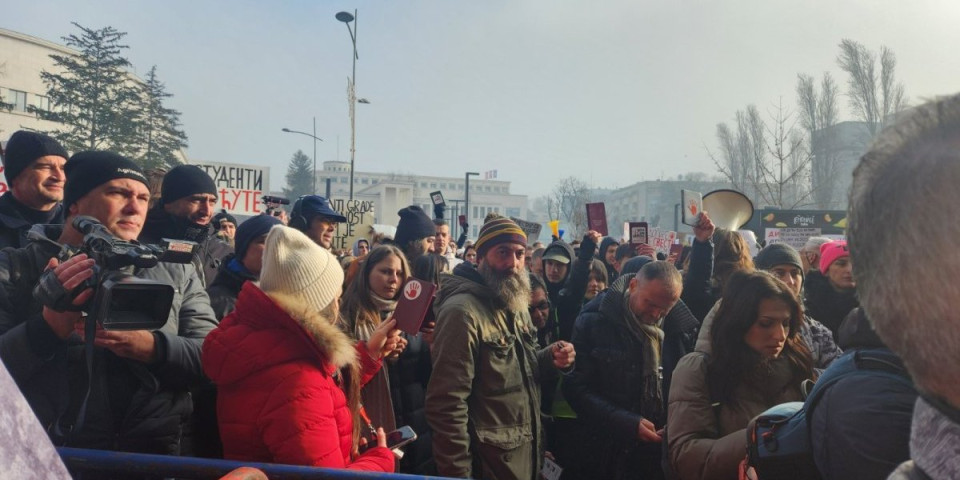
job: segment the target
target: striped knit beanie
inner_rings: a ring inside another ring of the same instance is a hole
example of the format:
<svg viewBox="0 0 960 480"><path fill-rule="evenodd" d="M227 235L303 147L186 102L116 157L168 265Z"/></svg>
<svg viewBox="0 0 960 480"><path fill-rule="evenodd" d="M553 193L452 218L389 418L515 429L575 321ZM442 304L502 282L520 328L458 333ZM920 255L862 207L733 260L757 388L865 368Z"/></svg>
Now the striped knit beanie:
<svg viewBox="0 0 960 480"><path fill-rule="evenodd" d="M498 218L485 223L480 229L478 239L474 246L477 250L478 256L483 257L489 249L496 245L507 242L520 244L526 246L526 236L522 229L514 222L508 218Z"/></svg>

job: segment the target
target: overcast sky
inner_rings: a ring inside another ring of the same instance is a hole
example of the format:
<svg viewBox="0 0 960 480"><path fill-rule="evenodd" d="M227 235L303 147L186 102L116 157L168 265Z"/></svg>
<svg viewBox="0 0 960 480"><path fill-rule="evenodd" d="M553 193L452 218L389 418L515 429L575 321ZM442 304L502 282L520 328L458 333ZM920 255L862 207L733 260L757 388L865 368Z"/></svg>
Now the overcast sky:
<svg viewBox="0 0 960 480"><path fill-rule="evenodd" d="M310 131L317 116L318 160L349 159L350 132L346 88L351 66L351 45L346 27L333 17L337 11L359 9L357 91L372 103L358 106L356 171L394 172L462 177L465 171L498 170L500 179L513 181L513 193L542 195L562 178L573 174L597 187L615 187L694 171L716 173L704 147L715 149L715 126L751 102L767 113L779 101L794 110L796 74L832 72L845 91L846 78L835 64L840 39L852 38L875 50L885 44L897 53L899 75L910 101L960 91L960 3L955 0L862 0L850 1L770 0L664 1L660 0L302 1L161 1L23 0L5 2L0 27L62 43L61 37L76 31L71 20L92 28L110 26L128 33L126 54L141 75L155 64L189 135L189 159L270 165L273 188L280 188L289 159L298 148L312 156L312 139L281 132L281 127ZM841 119L851 119L844 98Z"/></svg>

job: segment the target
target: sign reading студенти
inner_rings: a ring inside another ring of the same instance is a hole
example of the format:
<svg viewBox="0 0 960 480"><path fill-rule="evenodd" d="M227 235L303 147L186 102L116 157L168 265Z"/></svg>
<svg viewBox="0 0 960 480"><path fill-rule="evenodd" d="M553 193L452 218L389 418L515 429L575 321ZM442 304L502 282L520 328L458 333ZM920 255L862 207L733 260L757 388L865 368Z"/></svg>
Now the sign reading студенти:
<svg viewBox="0 0 960 480"><path fill-rule="evenodd" d="M214 181L218 190L218 200L219 208L225 209L232 214L247 215L251 216L260 214L266 209L260 198L269 190L269 167L213 162L205 162L193 164L205 171Z"/></svg>

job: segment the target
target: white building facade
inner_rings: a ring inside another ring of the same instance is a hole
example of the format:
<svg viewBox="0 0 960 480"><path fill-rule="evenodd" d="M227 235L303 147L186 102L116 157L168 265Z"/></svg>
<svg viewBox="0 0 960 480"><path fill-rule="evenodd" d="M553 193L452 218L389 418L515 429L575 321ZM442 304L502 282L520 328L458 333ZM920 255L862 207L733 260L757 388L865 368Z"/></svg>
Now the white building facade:
<svg viewBox="0 0 960 480"><path fill-rule="evenodd" d="M458 215L467 215L470 239L476 237L485 217L489 212L521 218L527 218L527 196L510 194L510 181L482 179L472 175L469 181L469 207L465 207L466 178L427 176L409 174L362 172L354 173L354 199L374 201L376 224L396 225L399 219L396 212L409 205L419 205L432 217L433 207L430 192L441 191L447 204L445 217L449 223L456 226ZM317 173L319 193L325 192L327 179L330 179L330 197L335 198L345 198L349 197L350 162L326 161ZM459 229L455 227L452 234L459 235Z"/></svg>

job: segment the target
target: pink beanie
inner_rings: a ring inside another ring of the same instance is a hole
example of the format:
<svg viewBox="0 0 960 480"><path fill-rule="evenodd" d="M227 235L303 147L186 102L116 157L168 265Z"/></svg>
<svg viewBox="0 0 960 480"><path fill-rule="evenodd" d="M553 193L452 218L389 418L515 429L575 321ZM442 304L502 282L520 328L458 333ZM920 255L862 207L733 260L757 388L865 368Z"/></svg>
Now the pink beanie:
<svg viewBox="0 0 960 480"><path fill-rule="evenodd" d="M820 259L819 268L820 272L825 274L831 264L839 258L849 256L849 250L846 241L831 241L820 246Z"/></svg>

